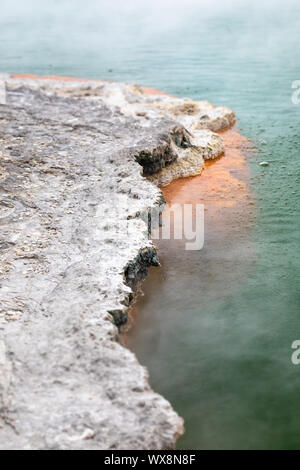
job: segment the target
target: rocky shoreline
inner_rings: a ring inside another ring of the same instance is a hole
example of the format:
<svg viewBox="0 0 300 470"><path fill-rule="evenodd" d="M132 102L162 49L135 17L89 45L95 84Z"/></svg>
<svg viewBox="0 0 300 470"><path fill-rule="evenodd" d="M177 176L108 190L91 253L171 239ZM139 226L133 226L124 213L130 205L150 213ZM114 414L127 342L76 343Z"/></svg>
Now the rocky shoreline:
<svg viewBox="0 0 300 470"><path fill-rule="evenodd" d="M183 430L183 421L164 398L152 391L148 382L148 373L138 362L134 354L118 342L119 326L126 322L129 309L134 297L136 284L145 277L149 266L158 264L158 254L148 234L148 227L141 215L162 204L163 197L159 187L177 178L200 174L205 160L219 157L224 151L223 139L215 132L235 124L235 116L232 110L202 102L176 98L134 85L101 81L57 80L6 76L6 104L0 105L0 163L1 198L0 213L1 229L0 352L0 448L51 449L172 449Z"/></svg>

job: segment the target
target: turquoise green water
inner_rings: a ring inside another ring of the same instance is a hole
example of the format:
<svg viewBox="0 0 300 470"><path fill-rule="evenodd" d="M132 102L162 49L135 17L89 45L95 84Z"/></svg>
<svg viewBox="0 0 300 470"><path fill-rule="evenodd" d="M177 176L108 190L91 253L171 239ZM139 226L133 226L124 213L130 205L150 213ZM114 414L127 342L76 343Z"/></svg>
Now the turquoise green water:
<svg viewBox="0 0 300 470"><path fill-rule="evenodd" d="M0 71L66 75L131 81L166 90L176 95L208 100L233 107L238 116L239 129L257 145L258 152L247 157L251 172L250 185L256 201L256 217L248 235L238 235L239 220L233 221L233 235L224 240L217 233L206 241L204 250L193 254L162 245L162 265L145 285L145 296L131 343L141 362L149 368L153 387L167 398L185 419L186 433L177 446L186 449L266 448L283 449L300 448L300 366L294 366L290 361L292 340L300 339L299 192L300 133L299 129L300 105L291 104L292 80L300 80L300 30L299 26L300 4L295 1L258 1L116 2L64 0L44 2L4 0L1 4L0 27ZM257 163L267 159L271 166L263 169Z"/></svg>

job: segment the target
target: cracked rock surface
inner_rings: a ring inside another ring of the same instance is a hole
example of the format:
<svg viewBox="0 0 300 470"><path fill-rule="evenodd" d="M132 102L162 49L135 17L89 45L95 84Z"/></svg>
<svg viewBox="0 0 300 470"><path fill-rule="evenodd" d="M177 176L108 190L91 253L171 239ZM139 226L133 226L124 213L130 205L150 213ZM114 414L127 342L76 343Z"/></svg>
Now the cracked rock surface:
<svg viewBox="0 0 300 470"><path fill-rule="evenodd" d="M200 172L205 158L213 158L221 154L224 148L221 137L211 131L231 125L235 118L231 110L198 104L194 107L191 101L157 95L146 96L141 88L131 85L91 81L86 83L12 79L6 79L6 104L0 104L0 257L0 449L171 449L183 431L183 421L165 399L151 390L146 369L139 364L134 354L118 343L118 329L126 320L137 282L146 277L148 266L158 264L157 252L148 235L148 226L141 215L163 203L163 197L157 185L166 184L174 178Z"/></svg>

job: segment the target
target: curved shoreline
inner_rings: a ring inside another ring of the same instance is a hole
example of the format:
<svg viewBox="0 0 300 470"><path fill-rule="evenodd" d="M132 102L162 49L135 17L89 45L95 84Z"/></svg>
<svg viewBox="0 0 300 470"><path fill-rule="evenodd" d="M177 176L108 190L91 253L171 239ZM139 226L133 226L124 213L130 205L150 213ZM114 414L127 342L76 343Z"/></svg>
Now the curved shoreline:
<svg viewBox="0 0 300 470"><path fill-rule="evenodd" d="M223 231L224 220L227 216L226 209L232 209L236 211L234 218L245 217L247 222L251 222L251 212L249 206L252 206L252 195L248 187L249 171L244 154L246 152L253 149L251 143L244 137L234 127L227 130L222 131L221 134L225 142L225 149L224 154L213 160L206 161L203 170L200 175L177 179L173 181L169 184L161 188L165 199L168 205L179 204L195 204L200 203L205 204L205 211L208 211L210 217L214 222L214 230ZM131 335L131 326L134 326L139 314L136 309L135 303L131 309L130 315L132 323L123 335L124 344L130 348L130 340L126 337ZM171 242L160 240L158 244L163 243L165 247Z"/></svg>
<svg viewBox="0 0 300 470"><path fill-rule="evenodd" d="M77 312L77 309L74 303L67 303L62 301L69 289L70 296L74 294L78 295L78 286L74 285L74 280L79 274L79 279L82 278L81 282L86 283L88 279L84 280L84 273L87 268L80 265L80 268L77 267L75 271L71 269L67 277L67 283L64 283L56 292L56 298L54 298L54 303L47 301L47 305L43 305L43 309L48 309L51 305L52 316L54 317L54 321L53 325L49 324L49 321L45 323L41 316L40 323L40 328L49 330L47 334L51 332L53 333L57 327L56 323L61 320L64 322L61 324L63 335L57 344L58 351L59 350L62 357L66 354L62 351L67 347L74 348L73 339L69 345L64 345L66 331L63 323L71 321L71 322L78 325L75 327L81 329L84 323L86 330L91 330L92 335L97 338L96 344L92 344L89 340L86 344L86 348L81 351L92 355L91 356L91 360L94 357L93 361L97 360L102 362L101 357L104 355L108 364L115 361L119 362L117 369L120 371L121 367L129 369L123 374L121 379L119 375L114 373L114 379L112 375L113 372L110 366L105 374L109 374L105 378L104 382L99 382L96 387L94 384L95 390L100 387L106 394L109 387L108 385L115 382L116 388L118 382L121 380L123 389L122 393L119 389L118 395L119 393L118 400L120 404L122 401L122 406L117 409L115 403L115 398L108 400L106 404L108 416L114 417L113 421L119 420L120 423L127 422L129 418L128 413L132 417L139 417L145 421L141 428L141 424L134 424L131 429L127 429L124 435L120 434L118 443L116 444L118 448L143 448L147 449L162 448L169 448L173 447L179 435L183 432L182 425L182 420L173 411L168 403L160 396L152 392L148 384L146 371L142 367L138 365L132 354L128 350L125 354L123 350L123 359L120 363L120 357L121 351L119 351L119 347L123 349L122 346L118 346L116 342L118 335L116 329L111 322L111 317L113 317L116 324L125 320L128 313L129 307L133 299L134 294L132 291L132 287L128 288L128 278L126 281L127 287L123 282L120 277L119 273L114 275L110 274L112 282L116 282L116 286L111 292L111 285L104 289L105 294L108 298L102 306L97 304L96 299L97 293L95 290L95 297L91 300L94 305L93 309L95 313L87 321L86 317L83 323L81 316L81 312L78 309L78 319L74 320L74 307ZM25 101L29 98L30 100L30 106L34 108L34 101L37 100L41 99L45 101L46 107L50 105L51 101L55 104L57 100L58 106L60 106L60 103L64 103L64 106L76 106L79 102L78 100L82 99L87 96L91 100L88 105L95 106L100 106L92 103L94 103L93 100L100 98L100 100L105 99L106 106L112 106L113 112L119 113L117 109L115 110L116 103L120 105L120 98L124 97L124 101L120 108L121 114L124 118L125 122L131 122L133 118L132 119L133 114L136 123L137 119L144 130L146 136L146 133L149 126L149 119L152 127L157 119L158 124L157 129L151 127L151 138L149 142L145 140L145 142L130 143L130 149L133 144L135 149L134 151L136 155L137 148L139 152L143 152L143 158L139 163L146 169L148 174L150 167L151 173L158 170L157 168L161 167L162 171L166 171L164 167L169 160L165 160L171 158L170 162L174 161L177 166L175 173L172 177L188 176L185 174L187 166L185 162L183 166L179 165L179 173L177 163L178 159L182 159L183 163L185 161L187 152L190 152L189 148L190 142L187 146L183 145L189 137L185 136L182 132L182 128L178 127L174 128L174 123L176 123L175 116L180 120L180 116L182 116L182 120L191 123L191 118L196 112L190 99L186 101L175 98L169 98L174 100L173 102L167 101L158 102L158 107L155 101L153 101L151 97L155 96L159 96L163 99L168 96L161 92L157 92L151 89L140 87L135 87L131 85L127 85L112 83L113 90L111 95L103 94L103 88L99 89L98 87L99 83L103 84L104 90L106 85L103 81L88 81L89 85L93 83L88 89L84 88L80 88L81 84L86 81L82 79L75 80L70 78L64 78L60 80L55 79L53 82L58 84L59 86L52 88L52 79L53 78L45 77L45 82L46 86L41 86L40 83L42 81L31 76L14 76L9 82L9 87L11 87L11 95L14 100L14 93L20 94ZM7 390L10 390L12 383L19 384L19 386L14 385L14 389L11 393L15 396L15 401L10 402L9 409L9 414L12 418L15 409L20 409L20 405L26 412L18 425L19 427L18 431L19 437L18 439L11 436L11 432L7 434L7 426L4 431L0 431L0 435L2 442L7 442L7 437L12 445L18 445L22 447L27 446L31 446L35 448L44 448L45 444L41 443L40 439L36 433L41 434L43 438L47 442L46 447L49 448L94 448L111 448L116 438L113 433L115 428L116 427L112 424L106 432L107 436L105 440L103 435L100 431L99 426L94 419L91 418L93 412L95 418L97 415L96 408L89 406L90 419L93 424L87 429L80 423L82 419L69 419L63 414L57 417L58 421L50 425L45 426L45 423L49 421L49 417L43 416L40 422L38 428L28 413L27 407L35 400L37 400L36 404L39 406L39 401L44 392L49 392L49 384L46 383L43 385L36 382L37 378L41 376L41 371L38 366L40 365L35 363L39 355L38 351L40 347L38 338L41 336L41 331L38 327L36 332L37 336L33 335L34 331L31 326L31 333L37 342L38 343L34 349L33 358L27 361L32 361L31 365L34 371L34 374L28 378L29 385L35 383L37 387L37 391L38 395L30 393L27 388L28 396L24 402L24 397L19 401L21 396L20 393L24 394L24 384L22 385L23 378L22 374L22 370L16 372L12 376L12 368L14 364L9 361L5 360L7 381ZM123 265L123 273L128 271L128 267L130 266L131 279L133 280L133 284L143 278L146 274L148 266L152 264L157 264L157 255L155 250L151 241L146 241L147 237L147 233L144 232L144 227L141 225L135 225L137 222L135 219L137 213L148 208L160 203L161 196L159 190L155 189L153 185L151 184L152 189L150 191L150 183L145 180L141 175L136 175L136 194L137 198L135 203L131 196L131 205L128 212L127 208L127 221L132 221L131 224L134 224L135 230L140 230L142 232L135 234L134 249L132 245L133 240L129 238L127 248L124 246L120 247L123 258L119 260ZM25 342L29 339L21 335L21 330L17 329L17 324L16 323L14 328L7 327L10 336L9 329L10 328L19 339L19 343L17 349L11 342L9 335L2 339L0 337L0 344L4 344L3 349L5 353L4 358L10 356L11 358L15 354L20 354L23 350L21 346L24 340ZM204 118L206 129L210 126L214 127L217 125L223 126L227 118L223 121L221 109L215 115L215 108L203 101L202 107L208 112L212 112L211 119L208 117ZM192 144L192 148L196 149L197 157L197 165L199 166L199 170L193 170L192 174L196 174L195 171L201 173L203 166L203 158L211 158L212 156L210 148L206 151L210 144L205 143L203 147L199 146L198 140ZM89 225L93 219L87 218L86 223L82 224L82 221L80 222L81 226L80 230L90 234L85 238L92 240L95 236L92 229ZM79 208L81 207L80 211L85 210L89 204L93 203L93 199L98 198L99 196L99 192L101 185L98 190L94 189L94 194L86 199L86 203L80 205ZM82 123L74 125L72 120L72 135L76 136L77 128L79 131L79 139L86 139L84 132L84 127L81 132ZM99 259L97 262L97 256L91 252L89 256L90 265L87 270L96 269L97 263L99 268ZM81 393L80 397L78 394L77 413L78 413L80 409L86 409L86 406L84 397ZM126 157L130 159L127 162L122 171L126 171L125 167L130 161L131 171L137 172L136 171L138 163L134 163L130 160L132 153L132 149ZM104 330L109 343L105 343L105 347L107 350L107 357L104 353L104 349L99 348L100 343L104 344L101 336ZM117 192L122 189L121 194L130 194L133 186L131 180L130 183L123 189L118 187ZM87 124L84 125L88 132L95 132L95 124L89 124L90 115L87 115ZM114 167L109 166L105 170L104 166L100 169L103 173L107 172L107 184L109 184L109 172L114 171ZM26 425L31 427L31 432L27 438L24 434L23 427L27 418L28 421ZM168 135L167 140L164 136L163 145L160 137L162 129L162 124L164 121L165 131ZM75 376L71 374L69 379L69 385L67 382L64 388L65 392L69 388L75 379ZM54 401L52 405L49 405L49 411L51 417L58 404ZM48 102L47 95L42 94L46 92L57 93L58 98L51 98L51 94ZM127 103L127 96L128 92L130 96L135 96L136 101L133 105L128 101ZM11 147L14 148L18 145L18 136L13 136ZM47 353L49 358L48 361L49 366L52 370L54 364L50 359L52 354L49 350ZM73 205L75 201L74 196L77 190L75 185L74 187L75 193L68 196ZM129 376L132 375L131 381L136 381L138 382L132 390L132 384L128 383ZM12 252L16 249L12 245L11 249L10 260L16 260L15 256ZM199 135L204 132L203 136L207 136L209 131L202 131L204 124L201 124L201 128L199 131ZM24 279L21 277L17 282L16 279L12 279L12 286L18 282L22 284ZM105 241L105 244L102 249L110 250L109 243ZM110 155L111 151L110 149L112 144L110 143L110 147L107 148L109 162L111 159ZM127 260L127 264L124 263L124 250L126 253L126 249L130 251L126 254ZM67 317L60 319L56 315L60 312ZM32 314L39 316L38 310L32 308ZM122 180L123 176L121 176L121 180L116 179L116 184L122 185ZM114 348L107 347L111 342L112 338L114 341ZM74 222L68 222L66 217L64 221L65 228L69 223L74 224ZM91 181L90 176L86 180L87 189ZM47 251L43 251L43 256L50 259ZM150 102L144 102L144 96L149 96ZM148 413L148 422L145 418L145 405ZM132 402L129 406L127 399L129 393ZM84 375L86 380L90 380L90 373ZM31 89L39 91L27 92L27 85ZM66 406L73 401L69 398L64 405ZM116 152L125 152L120 148L116 147ZM141 409L139 404L141 400L145 403ZM153 429L153 435L149 435L148 429ZM146 186L148 191L147 198L144 193ZM100 313L103 309L103 320L100 321L101 314ZM67 88L65 84L72 84L72 88ZM37 103L37 117L40 104ZM58 302L62 302L63 311L59 305ZM45 110L45 117L50 122L47 114ZM97 152L94 142L94 146L92 151ZM34 284L36 276L30 281ZM61 252L59 256L64 257L64 252ZM57 243L55 236L52 243ZM78 339L75 334L75 343L77 343ZM101 132L104 130L100 128L96 132ZM27 321L30 321L30 316L27 315ZM100 324L96 327L90 325L95 325L100 322ZM230 116L230 112L225 111L229 117ZM116 191L117 186L116 185L112 191ZM93 290L88 295L94 295ZM77 437L73 439L75 433L77 433ZM106 146L102 147L105 153ZM87 433L88 432L90 437L86 438ZM100 284L104 281L101 277ZM18 88L20 85L26 88ZM74 96L75 101L67 101L73 99ZM65 149L59 152L65 153ZM67 431L63 430L67 427L69 427ZM163 118L163 116L170 116L167 118ZM147 153L145 155L145 148L147 149ZM78 210L74 212L79 215ZM120 281L124 284L122 288ZM99 388L98 393L102 394ZM120 166L120 161L116 163ZM96 259L91 259L93 255ZM74 363L74 358L70 363ZM86 367L85 362L82 367ZM58 389L57 393L62 393ZM127 139L126 134L123 138ZM25 183L28 185L27 178ZM105 278L108 274L104 273ZM81 120L84 118L81 114ZM45 175L44 169L42 175ZM54 170L58 176L57 170ZM76 179L75 174L72 177ZM60 225L57 225L56 231ZM70 264L69 260L66 266ZM79 299L73 299L78 302ZM87 313L89 317L91 312ZM111 326L108 326L108 320ZM47 364L42 367L48 367ZM81 369L81 374L83 373L83 369ZM171 168L172 164L167 167ZM170 117L174 120L170 121ZM147 135L144 139L148 139ZM219 155L223 152L219 151ZM191 158L189 154L187 158ZM98 406L96 402L94 406ZM80 428L80 432L76 430ZM117 132L120 132L119 127ZM7 282L10 282L9 277ZM134 210L134 203L136 207ZM55 369L53 371L56 375ZM53 245L56 246L56 250L58 245ZM125 367L126 361L128 362ZM79 380L82 381L83 377ZM60 395L55 399L57 400ZM111 426L111 435L110 432L110 428ZM62 98L59 98L61 94ZM192 105L192 111L190 110ZM62 109L61 107L56 109ZM234 116L232 112L231 116ZM81 173L79 172L79 178ZM39 194L37 197L41 197ZM112 217L110 213L110 219ZM126 222L127 226L129 222ZM16 264L16 261L12 262ZM27 275L31 276L33 275L29 274ZM106 315L108 311L109 315ZM102 327L103 331L100 331ZM95 347L97 343L99 345ZM96 369L95 371L92 373L96 373ZM137 391L134 391L135 387ZM101 103L97 101L96 103ZM109 186L107 186L108 191ZM48 369L49 374L50 369ZM3 399L8 399L4 397ZM29 84L27 80L29 80ZM63 158L65 158L64 154ZM113 266L114 270L115 266ZM52 275L54 275L54 271ZM40 405L42 405L41 401ZM56 409L55 413L57 413ZM75 348L74 353L75 355Z"/></svg>

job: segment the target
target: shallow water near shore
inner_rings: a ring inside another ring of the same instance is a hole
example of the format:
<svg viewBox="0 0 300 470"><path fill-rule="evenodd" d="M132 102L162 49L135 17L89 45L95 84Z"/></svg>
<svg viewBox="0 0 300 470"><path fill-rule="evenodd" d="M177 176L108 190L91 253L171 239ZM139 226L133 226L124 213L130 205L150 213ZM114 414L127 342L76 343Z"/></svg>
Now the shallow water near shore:
<svg viewBox="0 0 300 470"><path fill-rule="evenodd" d="M299 128L300 106L292 103L292 82L300 79L299 46L299 1L257 1L205 2L187 1L185 6L180 2L123 3L90 1L86 4L77 0L54 2L48 8L33 0L17 9L15 0L5 1L0 21L0 51L2 72L67 75L135 82L164 90L175 95L209 100L215 104L230 106L237 112L239 131L252 142L257 151L250 151L241 142L239 152L246 159L238 169L230 160L229 154L206 169L200 177L180 181L164 191L172 201L199 198L205 205L205 246L200 252L185 251L179 242L163 241L159 243L162 268L153 268L143 286L144 295L136 305L136 321L128 340L139 359L149 370L153 388L166 397L185 420L186 434L178 441L178 449L243 449L248 448L291 449L300 447L300 403L297 395L300 385L300 367L291 363L291 343L300 337L299 250L300 234L299 197L300 141ZM227 172L233 179L218 192L212 185ZM271 164L264 168L258 164L265 159ZM233 193L230 199L230 183Z"/></svg>

